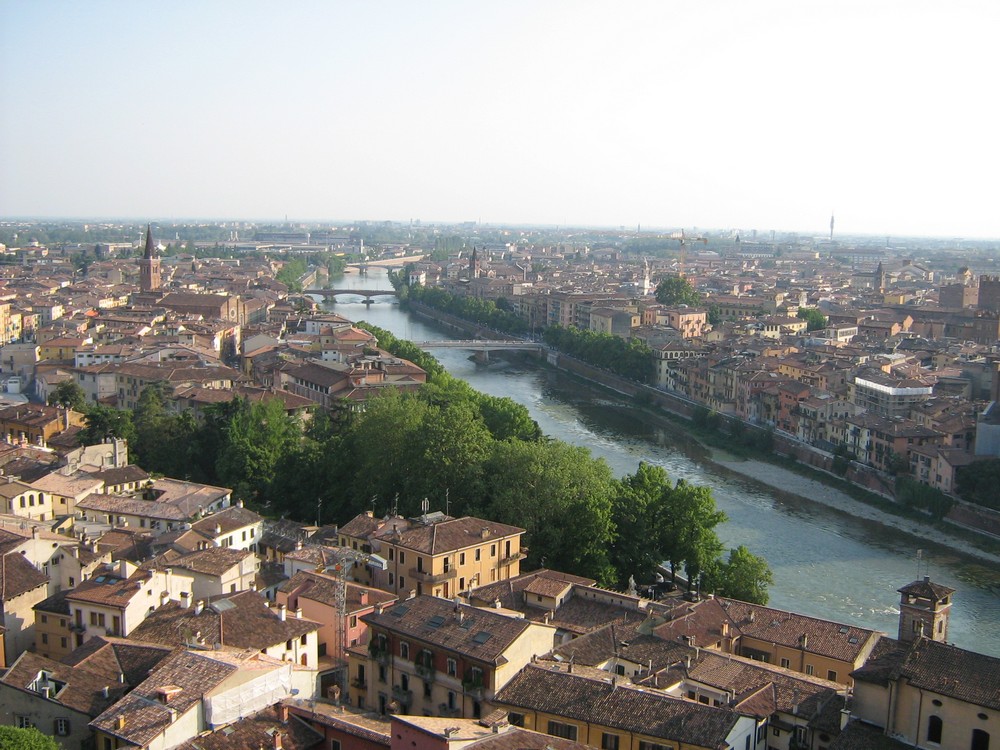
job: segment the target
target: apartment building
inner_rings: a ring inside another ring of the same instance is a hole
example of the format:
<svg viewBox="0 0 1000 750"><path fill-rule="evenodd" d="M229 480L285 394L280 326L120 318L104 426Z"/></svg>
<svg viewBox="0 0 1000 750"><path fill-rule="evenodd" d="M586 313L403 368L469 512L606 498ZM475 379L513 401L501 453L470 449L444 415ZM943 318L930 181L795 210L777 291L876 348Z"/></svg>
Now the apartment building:
<svg viewBox="0 0 1000 750"><path fill-rule="evenodd" d="M517 576L526 553L520 544L525 529L473 517L454 518L438 512L410 519L392 515L380 520L368 511L349 521L339 531L340 545L376 555L386 564L383 570L374 565L356 569L357 581L401 596L426 594L450 598L473 587Z"/></svg>

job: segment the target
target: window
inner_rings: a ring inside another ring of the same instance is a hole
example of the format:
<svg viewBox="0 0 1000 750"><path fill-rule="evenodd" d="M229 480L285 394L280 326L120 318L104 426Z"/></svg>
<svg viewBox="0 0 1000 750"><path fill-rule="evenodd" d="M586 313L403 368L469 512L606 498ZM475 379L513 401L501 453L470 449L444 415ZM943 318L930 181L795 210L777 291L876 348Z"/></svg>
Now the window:
<svg viewBox="0 0 1000 750"><path fill-rule="evenodd" d="M394 558L394 549L389 547L388 552L388 560L393 562Z"/></svg>
<svg viewBox="0 0 1000 750"><path fill-rule="evenodd" d="M492 544L490 550L490 556L495 558L496 554L496 544Z"/></svg>
<svg viewBox="0 0 1000 750"><path fill-rule="evenodd" d="M47 617L46 615L41 615L40 618L41 623L45 624L46 623L48 622Z"/></svg>
<svg viewBox="0 0 1000 750"><path fill-rule="evenodd" d="M990 736L988 732L980 729L974 729L972 735L971 750L989 750Z"/></svg>
<svg viewBox="0 0 1000 750"><path fill-rule="evenodd" d="M619 746L619 735L605 732L602 735L601 746L602 750L618 750Z"/></svg>
<svg viewBox="0 0 1000 750"><path fill-rule="evenodd" d="M477 547L474 554L474 558L477 562L481 560L481 549Z"/></svg>
<svg viewBox="0 0 1000 750"><path fill-rule="evenodd" d="M398 580L398 585L400 589L406 588L405 587L405 580L403 576L400 576Z"/></svg>
<svg viewBox="0 0 1000 750"><path fill-rule="evenodd" d="M927 742L941 743L943 730L943 722L941 718L935 715L931 715L928 719L927 732Z"/></svg>
<svg viewBox="0 0 1000 750"><path fill-rule="evenodd" d="M54 734L58 736L68 736L70 733L70 723L69 719L60 717L55 719L54 724Z"/></svg>
<svg viewBox="0 0 1000 750"><path fill-rule="evenodd" d="M554 736L576 741L577 737L577 727L573 725L551 720L547 724L547 733Z"/></svg>
<svg viewBox="0 0 1000 750"><path fill-rule="evenodd" d="M48 640L48 634L46 633L42 633L41 636L41 643L47 645L49 641Z"/></svg>
<svg viewBox="0 0 1000 750"><path fill-rule="evenodd" d="M833 670L828 670L827 675L827 680L832 681L836 682L837 680L837 672Z"/></svg>
<svg viewBox="0 0 1000 750"><path fill-rule="evenodd" d="M459 556L459 564L461 565L465 565L466 559L466 554L465 552L461 552Z"/></svg>
<svg viewBox="0 0 1000 750"><path fill-rule="evenodd" d="M423 694L425 698L431 698L432 694L432 682L424 680L423 683Z"/></svg>
<svg viewBox="0 0 1000 750"><path fill-rule="evenodd" d="M31 721L30 717L22 715L15 715L15 726L19 728L26 729L31 728L34 726Z"/></svg>
<svg viewBox="0 0 1000 750"><path fill-rule="evenodd" d="M785 668L790 668L790 660L787 658L781 658L780 661L780 667Z"/></svg>
<svg viewBox="0 0 1000 750"><path fill-rule="evenodd" d="M457 663L455 659L449 658L447 660L447 674L454 677L457 673Z"/></svg>
<svg viewBox="0 0 1000 750"><path fill-rule="evenodd" d="M399 561L400 565L405 564L405 552L401 550L400 549L399 556Z"/></svg>
<svg viewBox="0 0 1000 750"><path fill-rule="evenodd" d="M330 742L329 750L341 750L341 745L340 741L335 739L331 739Z"/></svg>
<svg viewBox="0 0 1000 750"><path fill-rule="evenodd" d="M352 628L356 628L358 623L358 619L357 615L352 615L350 618L350 627Z"/></svg>
<svg viewBox="0 0 1000 750"><path fill-rule="evenodd" d="M806 674L809 675L813 675L814 673L814 669L813 665L809 664L810 665L806 665Z"/></svg>
<svg viewBox="0 0 1000 750"><path fill-rule="evenodd" d="M400 656L405 659L409 659L409 644L406 642L400 642Z"/></svg>
<svg viewBox="0 0 1000 750"><path fill-rule="evenodd" d="M388 576L388 582L391 587L394 583L394 577L393 573L390 572Z"/></svg>
<svg viewBox="0 0 1000 750"><path fill-rule="evenodd" d="M302 645L307 645L307 634L303 634L300 639L301 646Z"/></svg>

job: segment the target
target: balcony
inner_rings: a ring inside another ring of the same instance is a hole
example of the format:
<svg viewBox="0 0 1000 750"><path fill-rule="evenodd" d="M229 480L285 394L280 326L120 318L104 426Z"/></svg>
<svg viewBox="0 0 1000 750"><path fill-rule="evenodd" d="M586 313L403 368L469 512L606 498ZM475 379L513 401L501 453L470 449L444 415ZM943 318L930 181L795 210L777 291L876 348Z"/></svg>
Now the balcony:
<svg viewBox="0 0 1000 750"><path fill-rule="evenodd" d="M384 665L388 665L390 661L390 655L387 646L380 646L375 640L369 643L368 651L371 657L378 663Z"/></svg>
<svg viewBox="0 0 1000 750"><path fill-rule="evenodd" d="M402 688L397 686L393 686L392 691L392 699L401 705L401 706L408 707L413 703L413 694L411 690L405 690Z"/></svg>
<svg viewBox="0 0 1000 750"><path fill-rule="evenodd" d="M425 571L421 571L414 568L409 569L409 575L413 577L418 582L430 585L438 584L455 579L459 572L454 568L439 574L433 575Z"/></svg>
<svg viewBox="0 0 1000 750"><path fill-rule="evenodd" d="M351 687L361 690L367 691L367 684L366 680L359 678L355 678L351 680Z"/></svg>
<svg viewBox="0 0 1000 750"><path fill-rule="evenodd" d="M498 563L499 566L504 566L509 565L524 559L527 557L528 549L527 547L522 547L517 551L501 559Z"/></svg>
<svg viewBox="0 0 1000 750"><path fill-rule="evenodd" d="M415 665L417 675L426 681L431 682L435 679L435 668L431 665L418 662Z"/></svg>

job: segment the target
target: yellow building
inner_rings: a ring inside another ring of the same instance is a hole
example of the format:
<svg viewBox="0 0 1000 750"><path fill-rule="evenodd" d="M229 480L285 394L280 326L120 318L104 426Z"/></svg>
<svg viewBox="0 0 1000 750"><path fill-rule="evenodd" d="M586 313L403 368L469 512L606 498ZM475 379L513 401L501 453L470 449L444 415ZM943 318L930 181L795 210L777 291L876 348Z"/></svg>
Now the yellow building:
<svg viewBox="0 0 1000 750"><path fill-rule="evenodd" d="M520 541L525 529L473 517L453 518L438 512L411 519L395 516L378 519L369 511L354 518L339 530L339 545L378 556L380 564L355 569L354 576L357 582L404 596L411 592L449 598L474 587L520 575L520 562L527 554Z"/></svg>
<svg viewBox="0 0 1000 750"><path fill-rule="evenodd" d="M492 704L509 712L509 721L515 725L608 750L716 750L721 747L732 748L756 747L757 723L754 717L725 707L714 707L619 683L616 677L599 672L575 673L572 665L541 666L532 664L527 666L496 695Z"/></svg>
<svg viewBox="0 0 1000 750"><path fill-rule="evenodd" d="M910 643L886 640L880 656L853 673L855 687L851 713L853 718L874 726L909 746L940 748L944 750L987 750L1000 741L1000 659L969 651L925 638L919 638Z"/></svg>

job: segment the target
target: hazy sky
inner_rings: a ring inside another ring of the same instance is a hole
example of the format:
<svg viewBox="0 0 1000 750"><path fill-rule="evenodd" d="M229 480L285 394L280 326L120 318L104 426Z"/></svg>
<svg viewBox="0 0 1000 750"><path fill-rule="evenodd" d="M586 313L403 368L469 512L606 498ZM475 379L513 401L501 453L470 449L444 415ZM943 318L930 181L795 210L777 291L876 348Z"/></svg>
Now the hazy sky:
<svg viewBox="0 0 1000 750"><path fill-rule="evenodd" d="M0 216L117 216L167 220L186 217L324 219L479 220L483 222L779 229L825 233L834 210L838 232L1000 237L1000 99L998 95L1000 2L839 0L529 1L188 2L0 0Z"/></svg>

